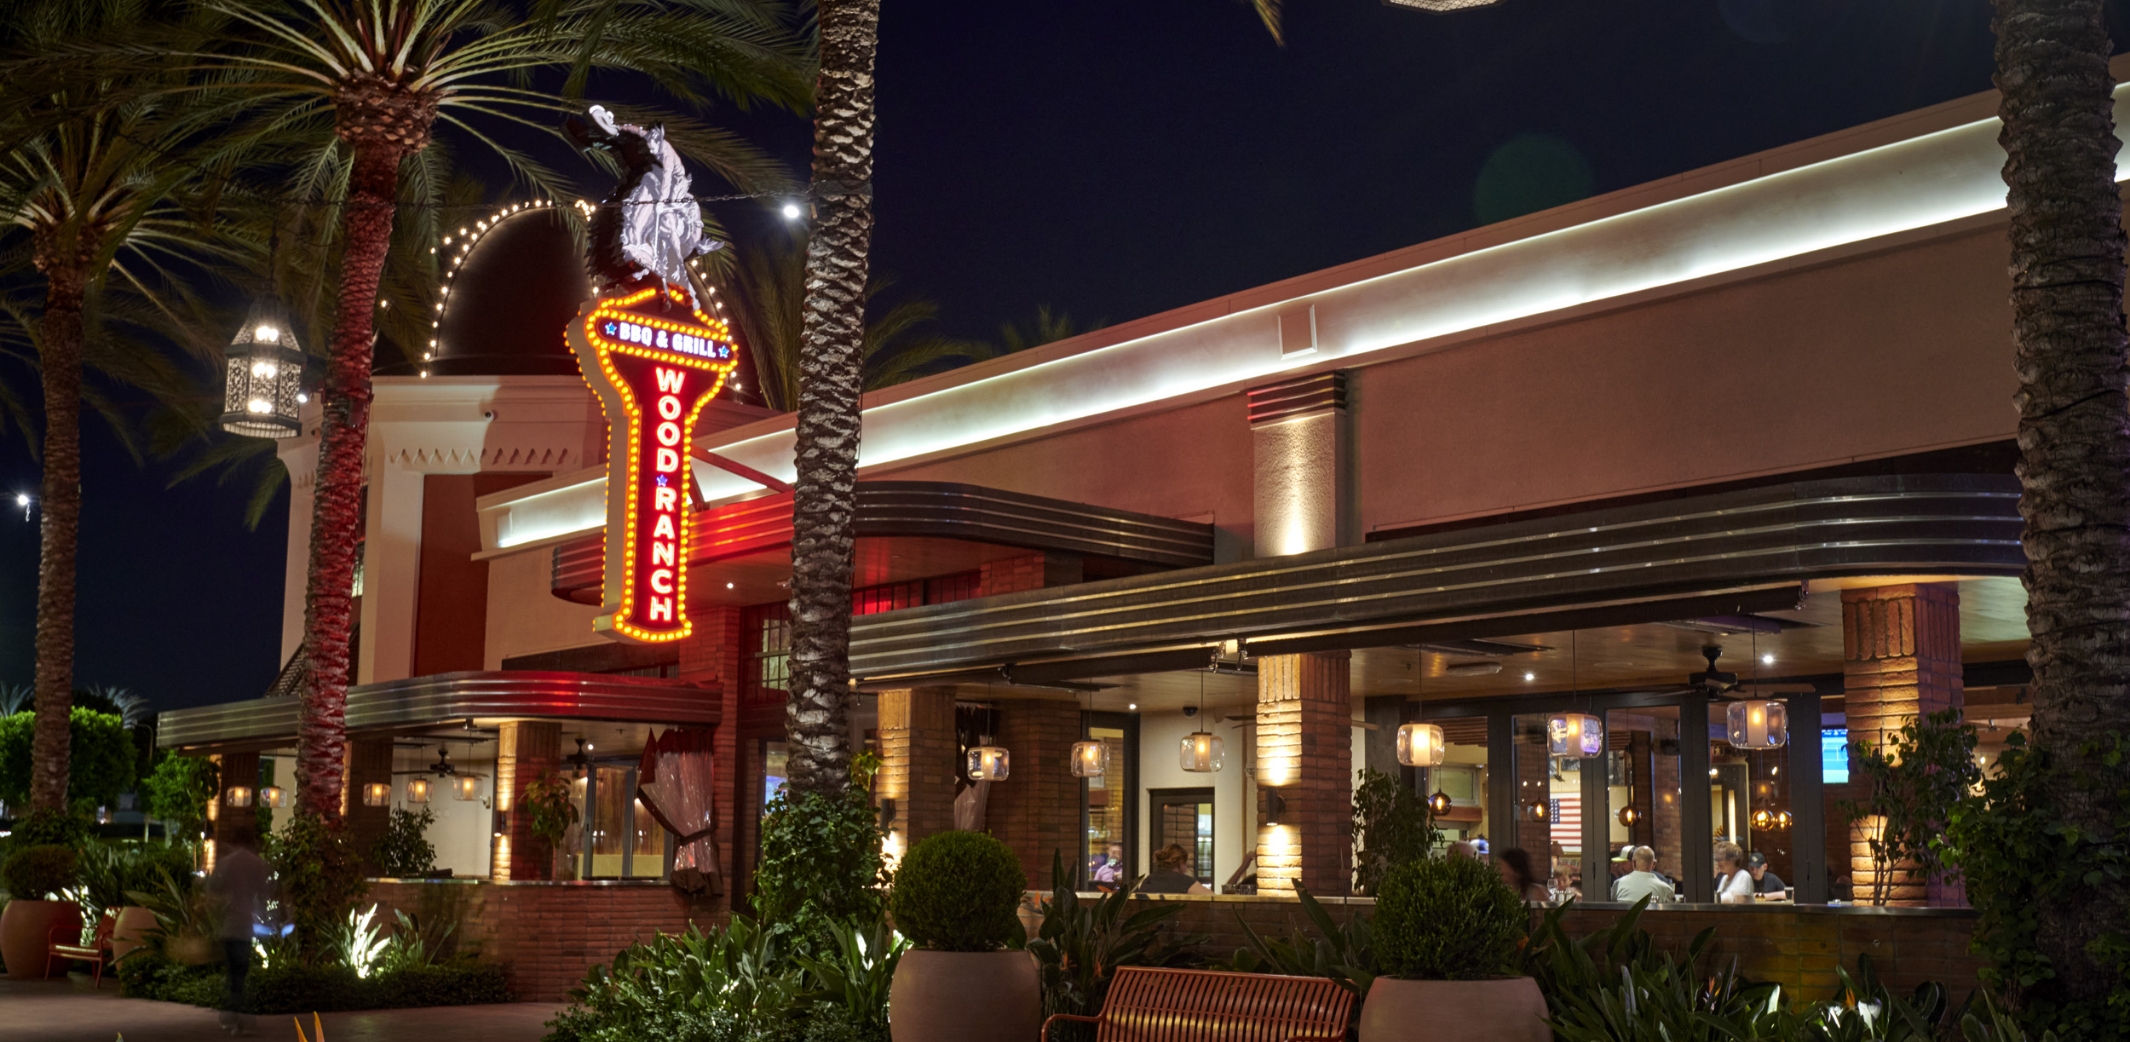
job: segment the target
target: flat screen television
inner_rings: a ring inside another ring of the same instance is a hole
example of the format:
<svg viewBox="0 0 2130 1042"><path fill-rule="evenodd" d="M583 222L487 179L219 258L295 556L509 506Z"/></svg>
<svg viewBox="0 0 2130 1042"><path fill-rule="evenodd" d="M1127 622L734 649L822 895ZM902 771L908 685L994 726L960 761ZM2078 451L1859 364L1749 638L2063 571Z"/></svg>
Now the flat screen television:
<svg viewBox="0 0 2130 1042"><path fill-rule="evenodd" d="M1822 750L1823 784L1843 784L1849 782L1849 767L1846 727L1823 728L1821 746Z"/></svg>

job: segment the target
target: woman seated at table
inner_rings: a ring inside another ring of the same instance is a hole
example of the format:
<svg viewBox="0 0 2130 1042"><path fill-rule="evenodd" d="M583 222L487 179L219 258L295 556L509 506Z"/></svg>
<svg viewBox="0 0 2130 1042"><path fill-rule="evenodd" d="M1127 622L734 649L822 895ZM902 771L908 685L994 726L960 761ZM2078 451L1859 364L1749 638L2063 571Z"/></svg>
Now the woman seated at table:
<svg viewBox="0 0 2130 1042"><path fill-rule="evenodd" d="M1139 888L1139 892L1154 894L1210 894L1211 890L1190 874L1191 855L1178 844L1171 844L1153 853L1155 871L1147 876Z"/></svg>
<svg viewBox="0 0 2130 1042"><path fill-rule="evenodd" d="M1756 888L1752 875L1744 866L1744 852L1738 844L1728 841L1716 843L1713 854L1718 876L1716 897L1720 904L1749 904L1753 902Z"/></svg>

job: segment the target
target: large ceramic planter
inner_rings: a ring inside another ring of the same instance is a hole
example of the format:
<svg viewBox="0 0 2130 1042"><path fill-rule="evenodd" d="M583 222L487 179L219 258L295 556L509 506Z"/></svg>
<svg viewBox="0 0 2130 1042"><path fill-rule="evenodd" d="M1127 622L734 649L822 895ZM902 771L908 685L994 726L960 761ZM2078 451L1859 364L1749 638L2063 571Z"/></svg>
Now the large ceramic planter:
<svg viewBox="0 0 2130 1042"><path fill-rule="evenodd" d="M1359 1042L1523 1042L1551 1042L1552 1032L1543 1019L1549 1011L1535 980L1526 977L1470 981L1402 980L1380 976L1372 983L1360 1017Z"/></svg>
<svg viewBox="0 0 2130 1042"><path fill-rule="evenodd" d="M78 933L81 925L79 905L69 901L40 901L16 899L10 901L0 915L0 958L5 960L8 978L15 980L40 980L46 977L49 934L55 926L69 926ZM61 973L64 965L54 964Z"/></svg>
<svg viewBox="0 0 2130 1042"><path fill-rule="evenodd" d="M911 950L900 958L891 987L889 1018L893 1042L992 1042L996 1040L1033 1040L1040 1029L1041 998L1036 962L1026 951L966 953Z"/></svg>
<svg viewBox="0 0 2130 1042"><path fill-rule="evenodd" d="M159 926L153 910L138 906L124 906L118 911L114 925L111 940L114 963L125 958L130 953L147 946L149 933Z"/></svg>

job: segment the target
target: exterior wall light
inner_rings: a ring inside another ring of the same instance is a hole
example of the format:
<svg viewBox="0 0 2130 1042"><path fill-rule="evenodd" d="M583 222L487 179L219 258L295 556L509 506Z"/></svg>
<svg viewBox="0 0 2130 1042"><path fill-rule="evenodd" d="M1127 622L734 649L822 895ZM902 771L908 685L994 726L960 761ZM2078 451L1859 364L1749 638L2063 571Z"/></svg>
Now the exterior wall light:
<svg viewBox="0 0 2130 1042"><path fill-rule="evenodd" d="M1775 701L1749 701L1731 703L1726 708L1729 743L1737 749L1771 749L1784 746L1787 742L1787 714L1785 704Z"/></svg>
<svg viewBox="0 0 2130 1042"><path fill-rule="evenodd" d="M280 439L300 435L302 427L299 415L304 356L291 326L278 304L263 301L255 305L225 353L225 400L220 422L224 430L245 436Z"/></svg>
<svg viewBox="0 0 2130 1042"><path fill-rule="evenodd" d="M430 797L430 784L426 778L415 778L408 783L407 787L406 798L409 803L426 804Z"/></svg>
<svg viewBox="0 0 2130 1042"><path fill-rule="evenodd" d="M478 800L480 785L477 777L470 775L461 775L454 779L453 795L456 800L464 802Z"/></svg>
<svg viewBox="0 0 2130 1042"><path fill-rule="evenodd" d="M227 805L234 808L246 808L253 806L254 792L249 786L230 786L225 791L224 800Z"/></svg>
<svg viewBox="0 0 2130 1042"><path fill-rule="evenodd" d="M370 783L363 786L363 802L365 806L374 807L386 806L390 796L390 786L386 783Z"/></svg>
<svg viewBox="0 0 2130 1042"><path fill-rule="evenodd" d="M1072 748L1072 776L1086 778L1101 777L1106 774L1109 755L1106 743L1093 740L1086 740L1075 743Z"/></svg>
<svg viewBox="0 0 2130 1042"><path fill-rule="evenodd" d="M258 790L258 801L261 806L272 808L282 808L285 804L285 792L281 787L269 785L262 787Z"/></svg>
<svg viewBox="0 0 2130 1042"><path fill-rule="evenodd" d="M1553 716L1548 720L1547 732L1549 755L1588 758L1600 756L1606 750L1603 722L1593 715L1578 713L1567 713Z"/></svg>
<svg viewBox="0 0 2130 1042"><path fill-rule="evenodd" d="M1212 773L1222 769L1224 762L1224 739L1206 731L1196 731L1181 738L1179 746L1179 766L1183 771L1195 773Z"/></svg>
<svg viewBox="0 0 2130 1042"><path fill-rule="evenodd" d="M1402 765L1416 767L1432 767L1441 765L1445 761L1446 749L1443 730L1439 725L1428 723L1407 723L1400 726L1396 735L1396 749L1398 762Z"/></svg>
<svg viewBox="0 0 2130 1042"><path fill-rule="evenodd" d="M1005 781L1010 776L1010 753L1005 747L985 744L970 749L967 758L967 774L972 781Z"/></svg>

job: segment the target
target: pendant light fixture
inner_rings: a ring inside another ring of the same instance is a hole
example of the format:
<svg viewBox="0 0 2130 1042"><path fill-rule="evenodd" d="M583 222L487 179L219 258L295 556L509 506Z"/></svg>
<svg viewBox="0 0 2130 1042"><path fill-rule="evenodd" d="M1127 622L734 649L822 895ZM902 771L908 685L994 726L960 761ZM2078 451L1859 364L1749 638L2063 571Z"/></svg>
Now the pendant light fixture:
<svg viewBox="0 0 2130 1042"><path fill-rule="evenodd" d="M1398 762L1403 766L1430 768L1442 765L1446 754L1443 730L1439 725L1417 721L1401 724L1396 735L1396 751ZM1424 692L1421 687L1424 676L1424 656L1416 649L1415 673L1416 697L1419 707L1419 715L1424 716Z"/></svg>
<svg viewBox="0 0 2130 1042"><path fill-rule="evenodd" d="M1097 778L1106 775L1109 756L1107 743L1084 736L1082 740L1074 743L1071 750L1071 772L1074 777L1085 778Z"/></svg>
<svg viewBox="0 0 2130 1042"><path fill-rule="evenodd" d="M1547 726L1548 750L1551 756L1591 758L1601 755L1605 750L1603 722L1592 714L1580 712L1567 712L1550 717ZM1577 634L1571 630L1571 699L1579 690L1577 643Z"/></svg>
<svg viewBox="0 0 2130 1042"><path fill-rule="evenodd" d="M1210 732L1201 730L1192 732L1181 739L1179 746L1179 767L1186 772L1197 773L1211 773L1219 771L1224 764L1224 742L1221 737ZM1202 669L1199 676L1199 716L1203 717L1203 707L1205 674Z"/></svg>
<svg viewBox="0 0 2130 1042"><path fill-rule="evenodd" d="M261 787L258 791L258 801L261 806L271 808L282 808L285 804L285 791L279 786L269 785Z"/></svg>
<svg viewBox="0 0 2130 1042"><path fill-rule="evenodd" d="M978 745L970 749L967 756L967 776L973 782L1006 780L1010 775L1010 753L1005 747L993 744L994 738L990 735L980 735ZM989 712L995 714L997 702L993 695ZM987 695L991 690L991 686L987 681Z"/></svg>
<svg viewBox="0 0 2130 1042"><path fill-rule="evenodd" d="M363 786L363 802L366 807L381 807L387 805L390 795L390 786L386 783L370 783Z"/></svg>
<svg viewBox="0 0 2130 1042"><path fill-rule="evenodd" d="M1453 806L1453 801L1445 792L1438 789L1428 800L1428 806L1431 812L1438 817L1449 812Z"/></svg>
<svg viewBox="0 0 2130 1042"><path fill-rule="evenodd" d="M278 231L270 242L267 291L255 301L225 353L225 399L220 424L224 430L240 435L278 439L301 434L300 406L307 400L301 389L305 358L287 314L271 287L278 241Z"/></svg>
<svg viewBox="0 0 2130 1042"><path fill-rule="evenodd" d="M418 777L409 781L406 792L406 801L415 804L425 804L429 802L430 792L430 782L425 778Z"/></svg>
<svg viewBox="0 0 2130 1042"><path fill-rule="evenodd" d="M455 800L463 802L478 800L480 787L479 779L472 775L455 775L453 782L453 796Z"/></svg>
<svg viewBox="0 0 2130 1042"><path fill-rule="evenodd" d="M1753 700L1731 703L1725 708L1729 744L1740 750L1765 750L1779 748L1787 743L1787 708L1781 701ZM1756 681L1760 659L1757 649L1757 634L1755 634L1752 670Z"/></svg>
<svg viewBox="0 0 2130 1042"><path fill-rule="evenodd" d="M252 807L254 794L252 787L237 785L226 788L224 799L227 806L234 808L243 808Z"/></svg>

